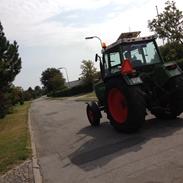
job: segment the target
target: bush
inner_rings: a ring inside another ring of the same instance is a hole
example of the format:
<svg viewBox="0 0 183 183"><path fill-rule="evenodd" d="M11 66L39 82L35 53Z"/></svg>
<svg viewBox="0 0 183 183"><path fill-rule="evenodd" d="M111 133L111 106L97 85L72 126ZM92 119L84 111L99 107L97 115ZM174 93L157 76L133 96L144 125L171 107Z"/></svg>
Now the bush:
<svg viewBox="0 0 183 183"><path fill-rule="evenodd" d="M180 63L183 63L183 58L180 59L175 61L179 64Z"/></svg>
<svg viewBox="0 0 183 183"><path fill-rule="evenodd" d="M0 118L4 118L7 113L6 108L5 107L1 105L0 108Z"/></svg>
<svg viewBox="0 0 183 183"><path fill-rule="evenodd" d="M11 113L12 113L12 104L11 100L9 96L10 95L9 93L5 93L4 91L4 93L0 92L0 118L1 118L5 117L6 114Z"/></svg>
<svg viewBox="0 0 183 183"><path fill-rule="evenodd" d="M54 97L66 97L76 95L83 93L87 93L93 91L93 88L91 84L82 84L84 85L79 85L74 87L65 89L60 91L53 92L48 94L47 96Z"/></svg>
<svg viewBox="0 0 183 183"><path fill-rule="evenodd" d="M163 58L164 58L165 62L175 61L177 60L181 60L183 57L183 45L179 43L175 42L171 42L173 43L168 43L164 45L159 47L161 53Z"/></svg>

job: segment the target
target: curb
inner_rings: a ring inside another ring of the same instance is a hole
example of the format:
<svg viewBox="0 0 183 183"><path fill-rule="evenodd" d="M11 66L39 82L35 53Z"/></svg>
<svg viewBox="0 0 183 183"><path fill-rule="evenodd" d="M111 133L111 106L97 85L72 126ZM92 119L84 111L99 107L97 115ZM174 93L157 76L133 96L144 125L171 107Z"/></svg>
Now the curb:
<svg viewBox="0 0 183 183"><path fill-rule="evenodd" d="M79 99L80 98L76 99L73 101L82 102L88 102L92 101L97 102L98 101L97 98L87 98L81 99L83 98Z"/></svg>
<svg viewBox="0 0 183 183"><path fill-rule="evenodd" d="M34 139L34 134L31 124L30 114L30 110L29 108L28 115L28 123L30 135L31 140L32 156L32 162L33 174L35 183L43 183L42 176L40 170L40 165L39 165L37 156L36 147Z"/></svg>

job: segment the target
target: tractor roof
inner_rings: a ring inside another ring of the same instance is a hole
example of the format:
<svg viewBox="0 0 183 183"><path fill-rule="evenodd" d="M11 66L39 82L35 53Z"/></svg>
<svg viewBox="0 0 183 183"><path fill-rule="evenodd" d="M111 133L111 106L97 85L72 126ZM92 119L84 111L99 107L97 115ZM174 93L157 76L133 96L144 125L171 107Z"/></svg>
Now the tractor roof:
<svg viewBox="0 0 183 183"><path fill-rule="evenodd" d="M121 33L118 39L117 40L117 41L124 38L135 38L139 36L141 32L142 31L137 31L135 32L129 32Z"/></svg>
<svg viewBox="0 0 183 183"><path fill-rule="evenodd" d="M137 37L140 35L140 31L136 31L138 32L131 32L121 33L121 34L117 40L117 41L106 47L105 51L111 49L116 46L121 44L125 44L130 43L139 42L148 41L156 39L156 35L149 36L145 37Z"/></svg>

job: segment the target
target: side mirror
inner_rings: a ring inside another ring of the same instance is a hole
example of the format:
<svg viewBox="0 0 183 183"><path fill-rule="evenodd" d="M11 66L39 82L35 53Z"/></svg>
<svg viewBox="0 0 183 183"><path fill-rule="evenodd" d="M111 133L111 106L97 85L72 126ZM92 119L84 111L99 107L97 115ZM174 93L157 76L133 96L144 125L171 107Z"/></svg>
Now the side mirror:
<svg viewBox="0 0 183 183"><path fill-rule="evenodd" d="M101 57L97 54L95 56L95 62L99 61L97 60L101 61Z"/></svg>

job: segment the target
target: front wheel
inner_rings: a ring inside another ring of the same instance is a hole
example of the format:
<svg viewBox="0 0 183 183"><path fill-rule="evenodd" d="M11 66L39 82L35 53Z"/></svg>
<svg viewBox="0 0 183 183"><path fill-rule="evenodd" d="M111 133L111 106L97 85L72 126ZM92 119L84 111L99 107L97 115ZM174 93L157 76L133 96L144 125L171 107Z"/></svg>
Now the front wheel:
<svg viewBox="0 0 183 183"><path fill-rule="evenodd" d="M95 102L91 102L87 104L86 111L88 119L92 127L93 126L99 126L100 124L100 118L102 117L101 114L100 110L98 106Z"/></svg>
<svg viewBox="0 0 183 183"><path fill-rule="evenodd" d="M107 84L107 97L106 95L107 101L107 114L109 121L110 119L111 124L116 130L128 133L134 132L138 130L142 125L145 120L145 114L146 108L144 99L141 93L141 90L136 86L128 86L125 84L119 79L111 79Z"/></svg>

